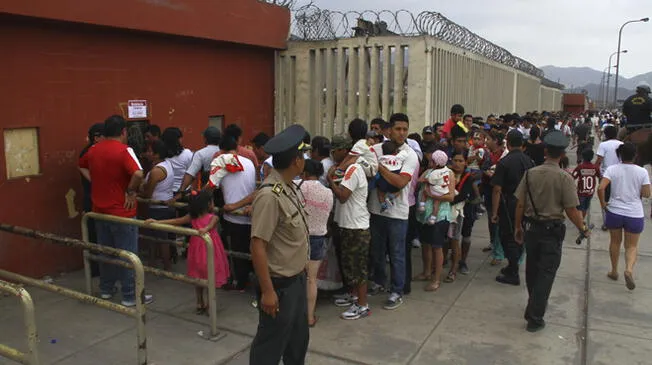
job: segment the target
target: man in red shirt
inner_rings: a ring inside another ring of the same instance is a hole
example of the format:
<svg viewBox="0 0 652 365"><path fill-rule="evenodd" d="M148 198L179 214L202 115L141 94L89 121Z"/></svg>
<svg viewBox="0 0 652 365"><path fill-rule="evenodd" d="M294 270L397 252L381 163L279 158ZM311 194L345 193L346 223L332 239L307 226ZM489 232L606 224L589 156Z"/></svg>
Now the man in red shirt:
<svg viewBox="0 0 652 365"><path fill-rule="evenodd" d="M571 175L577 180L577 191L580 203L578 208L582 213L584 219L586 219L587 212L590 208L590 204L596 188L597 186L597 179L601 177L600 167L592 162L594 155L594 153L589 147L582 152L582 163L577 166Z"/></svg>
<svg viewBox="0 0 652 365"><path fill-rule="evenodd" d="M465 111L463 106L458 104L454 104L451 108L450 112L451 116L445 123L442 129L442 134L441 138L445 138L447 139L451 138L451 130L457 123L461 121Z"/></svg>
<svg viewBox="0 0 652 365"><path fill-rule="evenodd" d="M113 115L105 120L104 127L105 139L92 146L85 155L80 158L79 168L88 172L93 185L91 193L92 208L93 212L131 218L136 217L136 193L143 179L143 173L142 168L133 150L126 145L127 139L127 124L124 118L118 115ZM135 287L133 271L100 262L100 281L101 299L110 300L116 291L115 284L117 280L121 280L122 298L122 306L135 306ZM95 222L98 243L109 247L126 250L138 254L138 227L99 220ZM146 303L152 302L152 295L146 295Z"/></svg>

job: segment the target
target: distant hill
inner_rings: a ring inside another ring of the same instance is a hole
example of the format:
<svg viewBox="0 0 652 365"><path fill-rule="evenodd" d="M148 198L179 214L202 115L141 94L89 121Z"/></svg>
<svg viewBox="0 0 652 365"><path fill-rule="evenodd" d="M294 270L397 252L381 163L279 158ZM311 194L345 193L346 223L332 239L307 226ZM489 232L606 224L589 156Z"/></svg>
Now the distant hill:
<svg viewBox="0 0 652 365"><path fill-rule="evenodd" d="M592 100L599 100L601 95L600 90L600 85L603 76L601 71L595 70L588 67L558 67L549 65L541 67L545 74L545 77L551 80L565 85L567 91L573 91L580 92L585 89ZM631 78L619 77L619 88L618 93L619 99L624 98L632 94L637 84L641 81L645 81L652 85L652 72L648 72ZM612 74L610 82L610 99L612 98L615 79L615 75Z"/></svg>

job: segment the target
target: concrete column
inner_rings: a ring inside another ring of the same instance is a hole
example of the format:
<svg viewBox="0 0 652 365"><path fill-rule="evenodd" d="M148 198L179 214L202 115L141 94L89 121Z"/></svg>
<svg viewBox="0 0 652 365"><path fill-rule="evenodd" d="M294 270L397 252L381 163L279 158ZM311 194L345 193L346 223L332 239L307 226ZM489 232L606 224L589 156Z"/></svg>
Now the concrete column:
<svg viewBox="0 0 652 365"><path fill-rule="evenodd" d="M425 105L424 124L431 124L433 113L433 65L434 61L433 56L433 49L427 46L425 57L426 57L425 78Z"/></svg>
<svg viewBox="0 0 652 365"><path fill-rule="evenodd" d="M311 131L315 134L323 134L323 102L322 104L323 96L323 50L319 48L315 50L314 74L313 75L314 79L313 88L313 97L311 101L313 106L311 117Z"/></svg>
<svg viewBox="0 0 652 365"><path fill-rule="evenodd" d="M336 114L336 126L334 134L340 134L344 129L343 127L345 119L346 91L346 63L345 52L346 48L340 47L337 52L337 91Z"/></svg>
<svg viewBox="0 0 652 365"><path fill-rule="evenodd" d="M287 56L284 63L283 61L284 69L284 78L285 80L284 85L285 89L284 96L284 107L286 110L285 114L286 118L285 125L281 130L290 125L296 122L295 111L296 83L296 58L293 56Z"/></svg>
<svg viewBox="0 0 652 365"><path fill-rule="evenodd" d="M394 90L393 109L393 113L403 112L403 103L404 87L403 83L404 61L404 48L400 44L395 47L394 74Z"/></svg>
<svg viewBox="0 0 652 365"><path fill-rule="evenodd" d="M381 73L379 58L379 48L374 44L370 49L371 54L370 61L370 91L369 108L368 119L370 120L380 116L380 71Z"/></svg>
<svg viewBox="0 0 652 365"><path fill-rule="evenodd" d="M367 66L368 58L368 48L363 45L361 45L359 49L358 80L358 116L365 120L367 119L368 103L368 96L367 98L368 90Z"/></svg>
<svg viewBox="0 0 652 365"><path fill-rule="evenodd" d="M334 57L334 49L331 47L325 49L326 69L326 110L325 125L326 127L323 135L331 136L334 134L335 126L335 99L336 95L335 82L335 73L336 67Z"/></svg>
<svg viewBox="0 0 652 365"><path fill-rule="evenodd" d="M358 74L358 70L357 63L358 65L357 49L349 48L348 61L349 65L348 70L348 110L347 115L344 121L343 129L345 130L348 123L357 116L357 99L356 94L357 90L356 77Z"/></svg>
<svg viewBox="0 0 652 365"><path fill-rule="evenodd" d="M407 83L408 87L407 94L407 105L403 106L406 113L410 119L410 132L420 132L426 122L426 109L429 108L430 102L429 95L427 89L430 88L429 82L431 78L430 73L430 67L428 64L430 61L430 54L426 52L426 43L423 38L416 38L409 43L409 47L407 48L409 65L408 66Z"/></svg>
<svg viewBox="0 0 652 365"><path fill-rule="evenodd" d="M390 115L390 91L391 87L390 83L391 57L391 50L389 45L385 44L383 48L383 54L382 83L382 117L384 120L388 120Z"/></svg>

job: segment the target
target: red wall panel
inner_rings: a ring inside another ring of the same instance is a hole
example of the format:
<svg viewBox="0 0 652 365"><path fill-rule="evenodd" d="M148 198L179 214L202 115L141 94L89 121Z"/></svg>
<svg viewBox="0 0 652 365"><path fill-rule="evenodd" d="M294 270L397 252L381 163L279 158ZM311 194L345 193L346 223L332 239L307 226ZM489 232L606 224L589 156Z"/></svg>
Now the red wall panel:
<svg viewBox="0 0 652 365"><path fill-rule="evenodd" d="M246 140L261 131L273 133L274 50L177 37L121 31L111 29L46 22L5 16L0 18L0 45L3 55L0 59L0 107L2 114L0 129L27 126L39 126L41 166L42 175L26 179L6 180L4 145L0 152L0 222L21 225L68 236L79 237L79 217L68 218L65 195L72 188L77 194L77 208L81 210L81 188L76 167L78 153L84 147L87 130L90 125L120 111L119 104L131 99L147 99L151 106L151 122L163 127L178 126L184 131L184 143L193 150L202 147L201 133L208 125L208 115L224 115L227 123L238 123L244 128ZM80 267L79 252L0 232L0 267L32 275L40 275Z"/></svg>

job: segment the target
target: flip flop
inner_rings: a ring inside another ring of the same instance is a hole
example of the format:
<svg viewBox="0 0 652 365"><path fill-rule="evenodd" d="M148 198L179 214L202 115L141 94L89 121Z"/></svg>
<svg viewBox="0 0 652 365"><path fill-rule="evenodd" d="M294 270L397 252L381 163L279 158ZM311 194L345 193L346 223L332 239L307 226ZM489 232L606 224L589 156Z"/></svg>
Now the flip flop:
<svg viewBox="0 0 652 365"><path fill-rule="evenodd" d="M636 286L631 272L625 271L624 274L625 279L627 288L630 290L634 290Z"/></svg>
<svg viewBox="0 0 652 365"><path fill-rule="evenodd" d="M440 286L440 282L438 281L431 281L424 289L425 291L430 292L434 292L438 290Z"/></svg>
<svg viewBox="0 0 652 365"><path fill-rule="evenodd" d="M449 272L447 276L444 280L444 282L449 283L451 283L455 281L456 279L456 273L454 272Z"/></svg>
<svg viewBox="0 0 652 365"><path fill-rule="evenodd" d="M609 272L606 276L612 280L617 281L619 277L618 273L613 272Z"/></svg>

